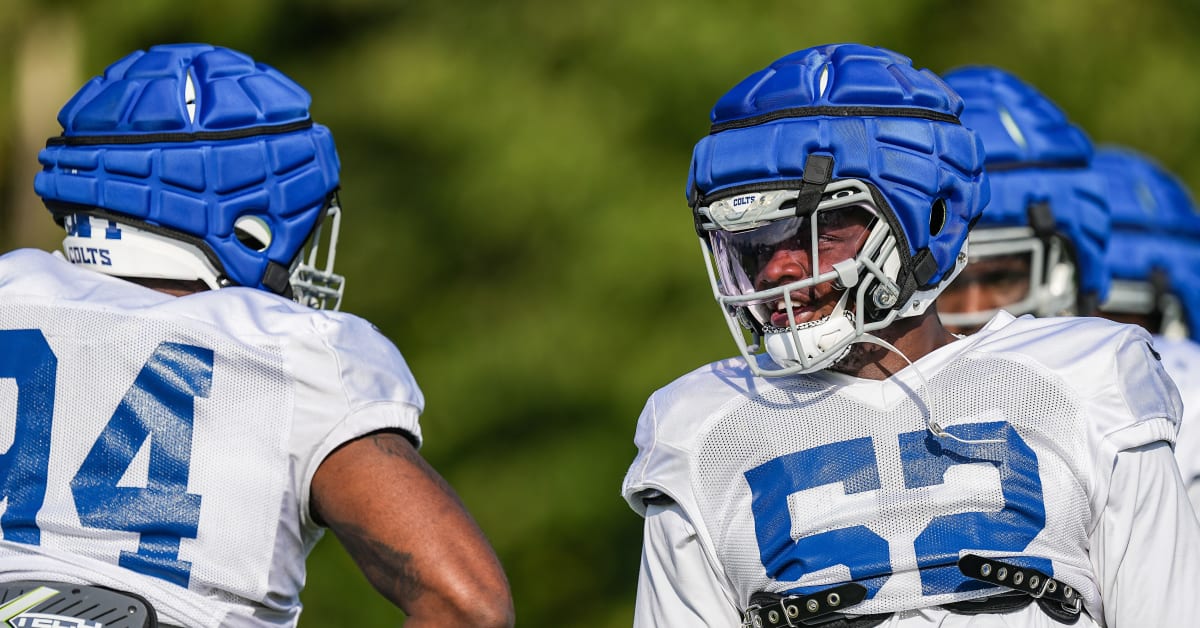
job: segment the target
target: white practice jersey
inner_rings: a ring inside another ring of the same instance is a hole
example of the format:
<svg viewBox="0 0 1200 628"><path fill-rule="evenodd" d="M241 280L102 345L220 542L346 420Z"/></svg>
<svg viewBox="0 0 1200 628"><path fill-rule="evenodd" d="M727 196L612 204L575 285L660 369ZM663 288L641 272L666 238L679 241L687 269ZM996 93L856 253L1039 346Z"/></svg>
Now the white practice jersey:
<svg viewBox="0 0 1200 628"><path fill-rule="evenodd" d="M1179 389L1182 397L1184 412L1175 450L1179 468L1196 513L1200 518L1200 344L1187 340L1171 340L1161 337L1154 337L1155 349L1161 354L1164 367Z"/></svg>
<svg viewBox="0 0 1200 628"><path fill-rule="evenodd" d="M640 418L635 439L639 452L624 480L623 495L637 512L647 515L646 497L665 496L671 506L650 505L636 625L731 626L756 592L808 594L853 580L867 589L867 600L849 610L853 614L897 613L919 625L940 625L941 618L921 624L922 610L1004 591L962 575L957 560L970 552L1048 573L1079 591L1090 616L1104 622L1100 591L1116 587L1102 573L1116 572L1120 560L1098 570L1095 534L1130 535L1101 516L1135 517L1111 506L1110 490L1119 453L1148 450L1147 458L1121 462L1127 477L1138 478L1137 464L1168 468L1187 541L1200 554L1200 530L1190 512L1167 445L1174 442L1181 410L1178 392L1151 351L1150 336L1138 328L1097 319L1016 319L1002 312L984 330L934 351L886 381L864 380L828 371L785 378L755 378L740 358L712 364L685 376L653 394ZM667 615L692 615L691 620L659 618L662 609L642 611L642 597L677 595L686 600ZM1172 513L1162 513L1162 529L1176 529ZM928 422L937 422L952 438L933 435ZM1047 619L1034 605L1024 612ZM1155 525L1153 518L1143 517L1135 525ZM682 592L695 582L696 594Z"/></svg>
<svg viewBox="0 0 1200 628"><path fill-rule="evenodd" d="M174 297L72 265L43 251L21 250L0 257L0 572L0 581L38 579L102 585L143 595L156 607L161 622L185 626L292 626L298 619L306 556L323 532L309 515L310 482L320 462L339 445L382 428L403 430L419 443L422 395L399 351L368 322L348 314L313 310L259 290L234 288Z"/></svg>

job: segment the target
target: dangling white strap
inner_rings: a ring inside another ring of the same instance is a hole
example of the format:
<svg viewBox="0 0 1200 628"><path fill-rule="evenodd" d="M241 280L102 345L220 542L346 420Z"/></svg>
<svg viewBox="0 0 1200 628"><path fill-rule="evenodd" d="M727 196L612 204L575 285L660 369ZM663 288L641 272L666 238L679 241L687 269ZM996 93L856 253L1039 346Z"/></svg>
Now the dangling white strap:
<svg viewBox="0 0 1200 628"><path fill-rule="evenodd" d="M977 445L982 444L1000 444L1006 442L1002 439L984 439L976 440L960 438L946 431L941 424L935 419L932 389L929 383L920 370L905 354L893 345L868 332L859 337L859 341L878 345L900 356L914 372L921 383L921 387L917 394L924 402L927 409L926 425L928 430L937 438L947 438L961 443Z"/></svg>

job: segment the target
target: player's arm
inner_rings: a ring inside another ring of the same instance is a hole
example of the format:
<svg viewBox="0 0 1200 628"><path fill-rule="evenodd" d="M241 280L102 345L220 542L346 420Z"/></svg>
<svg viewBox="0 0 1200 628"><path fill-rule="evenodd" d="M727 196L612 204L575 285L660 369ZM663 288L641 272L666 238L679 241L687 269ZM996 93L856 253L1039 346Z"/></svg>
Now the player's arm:
<svg viewBox="0 0 1200 628"><path fill-rule="evenodd" d="M1130 626L1192 626L1200 614L1200 599L1195 590L1200 578L1200 525L1193 513L1169 445L1161 441L1118 453L1112 474L1109 497L1091 539L1091 558L1099 581L1106 625L1115 628Z"/></svg>
<svg viewBox="0 0 1200 628"><path fill-rule="evenodd" d="M513 625L514 615L510 590L497 556L451 487L417 452L406 436L393 432L377 432L342 445L324 460L313 477L311 493L314 515L332 530L373 586L408 615L405 625L413 628L431 626L497 627Z"/></svg>
<svg viewBox="0 0 1200 628"><path fill-rule="evenodd" d="M719 577L706 557L695 530L680 507L672 502L664 501L660 504L649 504L645 516L643 548L635 608L634 628L707 627L741 626L740 614L722 586Z"/></svg>

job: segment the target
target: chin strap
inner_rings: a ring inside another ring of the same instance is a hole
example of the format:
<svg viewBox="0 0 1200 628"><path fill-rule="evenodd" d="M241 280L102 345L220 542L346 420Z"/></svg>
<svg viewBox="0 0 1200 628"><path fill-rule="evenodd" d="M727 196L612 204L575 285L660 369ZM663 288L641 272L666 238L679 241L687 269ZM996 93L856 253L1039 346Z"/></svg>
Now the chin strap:
<svg viewBox="0 0 1200 628"><path fill-rule="evenodd" d="M919 368L901 351L893 345L870 333L866 333L860 336L859 342L878 345L900 356L914 372L921 383L921 387L916 393L918 397L926 405L926 424L928 431L938 438L947 438L965 444L977 445L982 444L1001 444L1006 442L1002 439L962 439L946 431L942 425L935 416L932 387Z"/></svg>

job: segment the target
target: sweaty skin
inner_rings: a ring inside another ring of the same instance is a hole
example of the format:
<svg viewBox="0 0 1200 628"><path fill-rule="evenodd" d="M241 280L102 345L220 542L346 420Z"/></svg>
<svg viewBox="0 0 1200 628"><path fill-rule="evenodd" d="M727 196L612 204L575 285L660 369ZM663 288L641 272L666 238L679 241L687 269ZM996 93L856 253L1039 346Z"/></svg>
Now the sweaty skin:
<svg viewBox="0 0 1200 628"><path fill-rule="evenodd" d="M426 463L406 437L398 433L378 432L350 442L331 453L316 471L311 485L314 514L331 529L374 587L408 615L405 626L415 628L439 626L488 627L512 627L514 614L509 586L497 556L451 487Z"/></svg>

